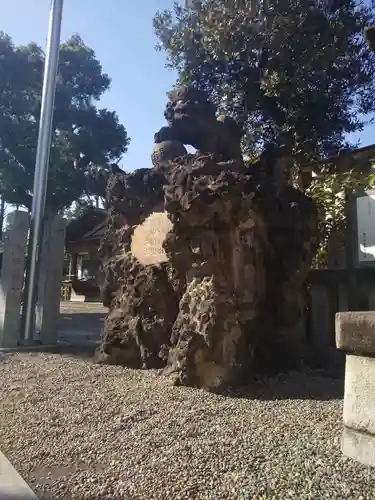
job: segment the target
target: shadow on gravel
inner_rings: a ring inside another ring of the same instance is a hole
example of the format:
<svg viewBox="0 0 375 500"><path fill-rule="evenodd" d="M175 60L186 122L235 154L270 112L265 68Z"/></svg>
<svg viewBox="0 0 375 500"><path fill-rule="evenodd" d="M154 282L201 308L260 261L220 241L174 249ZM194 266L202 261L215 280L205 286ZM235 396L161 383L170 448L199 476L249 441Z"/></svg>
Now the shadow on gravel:
<svg viewBox="0 0 375 500"><path fill-rule="evenodd" d="M41 345L37 348L30 351L72 356L84 359L88 359L92 358L100 340L105 315L98 313L64 313L60 314L58 339L59 343L55 346L43 346Z"/></svg>
<svg viewBox="0 0 375 500"><path fill-rule="evenodd" d="M93 358L96 349L100 342L105 315L101 313L80 313L61 313L59 321L59 325L58 344L54 346L44 346L41 344L29 349L23 348L18 352L38 352L72 356L84 359L88 359ZM9 353L3 352L0 356L0 360L5 359ZM17 352L16 348L14 351Z"/></svg>
<svg viewBox="0 0 375 500"><path fill-rule="evenodd" d="M344 394L344 375L342 374L325 372L324 370L294 372L287 374L283 374L270 378L257 379L250 385L234 388L228 387L224 390L216 393L225 397L260 400L265 401L288 400L288 399L299 400L327 401L332 400L342 399Z"/></svg>
<svg viewBox="0 0 375 500"><path fill-rule="evenodd" d="M50 347L44 347L42 346L36 351L48 354L56 354L64 356L71 356L83 359L94 359L94 353L99 344L83 344L60 344L56 346Z"/></svg>
<svg viewBox="0 0 375 500"><path fill-rule="evenodd" d="M60 330L63 331L73 328L76 330L82 330L83 333L86 330L97 332L101 333L100 332L102 329L105 315L98 313L74 313L70 314L66 313L62 313L60 316Z"/></svg>
<svg viewBox="0 0 375 500"><path fill-rule="evenodd" d="M49 352L64 355L70 355L82 358L92 358L97 347L100 341L105 315L101 313L63 313L60 315L59 336L59 345L55 347L44 349L44 352Z"/></svg>

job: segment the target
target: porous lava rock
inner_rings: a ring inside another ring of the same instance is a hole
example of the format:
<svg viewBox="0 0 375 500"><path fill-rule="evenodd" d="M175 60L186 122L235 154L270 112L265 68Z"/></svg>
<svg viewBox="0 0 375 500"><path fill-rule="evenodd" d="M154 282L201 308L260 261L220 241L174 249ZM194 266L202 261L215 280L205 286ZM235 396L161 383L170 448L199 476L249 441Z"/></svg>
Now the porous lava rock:
<svg viewBox="0 0 375 500"><path fill-rule="evenodd" d="M170 338L170 332L178 311L177 296L173 288L169 263L143 266L131 253L131 242L134 229L141 223L156 209L162 205L164 200L163 185L165 178L161 173L151 169L142 169L130 174L115 174L108 180L107 201L110 207L106 231L101 244L100 253L102 261L101 272L101 290L103 304L110 309L105 321L102 343L97 354L97 359L102 362L113 363L139 368L156 368L164 366L167 360Z"/></svg>
<svg viewBox="0 0 375 500"><path fill-rule="evenodd" d="M184 90L173 97L166 114L168 125L155 135L156 144L166 144L166 148L159 148L153 169L143 169L130 174L113 174L108 183L107 202L110 209L107 231L102 243L103 301L109 308L99 354L100 359L133 367L154 368L161 367L174 383L210 389L247 380L255 374L267 374L298 367L304 355L304 281L317 245L317 213L314 203L301 192L273 175L271 167L266 175L259 165L246 165L238 153L240 133L231 120L221 119L216 130L211 117L206 122L196 109L212 109L202 93ZM167 215L172 227L164 239L165 262L143 265L131 250L131 240L135 230L154 211ZM192 143L199 148L195 154L183 154L183 149L175 145L177 140L182 145ZM219 134L206 141L198 135L210 132ZM228 135L226 149L218 137L226 131ZM194 117L199 116L198 125L192 133Z"/></svg>
<svg viewBox="0 0 375 500"><path fill-rule="evenodd" d="M313 201L291 186L260 182L258 172L248 168L240 161L216 162L213 156L186 157L170 172L165 192L165 206L174 229L168 235L165 245L172 266L178 274L186 276L185 289L179 305L179 311L172 330L167 372L174 375L176 383L211 388L219 386L225 382L243 381L254 374L268 374L297 367L302 357L305 338L304 321L303 283L316 248L317 213Z"/></svg>

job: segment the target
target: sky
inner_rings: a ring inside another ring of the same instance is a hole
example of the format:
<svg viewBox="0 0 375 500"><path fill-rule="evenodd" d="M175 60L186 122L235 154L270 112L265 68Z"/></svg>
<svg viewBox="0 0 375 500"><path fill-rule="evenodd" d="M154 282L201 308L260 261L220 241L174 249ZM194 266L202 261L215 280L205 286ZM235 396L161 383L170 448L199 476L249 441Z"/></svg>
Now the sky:
<svg viewBox="0 0 375 500"><path fill-rule="evenodd" d="M167 99L166 94L176 80L176 74L165 67L166 59L165 54L156 51L154 47L157 41L152 26L152 20L156 11L171 7L174 0L64 0L64 7L61 39L65 40L75 33L79 34L86 44L93 49L104 70L112 78L111 89L101 98L100 106L116 111L121 122L126 128L131 140L128 152L124 156L121 165L124 170L132 170L151 166L150 156L153 145L153 134L165 124L163 114ZM0 29L12 37L15 44L26 44L33 41L45 48L50 7L50 0L2 0L1 5ZM375 125L365 126L363 132L350 137L354 140L360 140L361 147L375 142Z"/></svg>
<svg viewBox="0 0 375 500"><path fill-rule="evenodd" d="M164 53L157 52L154 47L157 41L153 31L152 20L156 12L172 6L174 0L64 0L61 40L65 40L77 32L87 45L93 49L105 72L112 78L111 89L103 96L99 105L117 112L131 139L129 148L121 163L123 169L132 170L151 166L151 153L154 135L165 123L163 113L167 99L166 92L172 88L177 74L165 68L166 58ZM10 35L16 45L35 42L44 48L48 31L50 0L1 0L0 30Z"/></svg>

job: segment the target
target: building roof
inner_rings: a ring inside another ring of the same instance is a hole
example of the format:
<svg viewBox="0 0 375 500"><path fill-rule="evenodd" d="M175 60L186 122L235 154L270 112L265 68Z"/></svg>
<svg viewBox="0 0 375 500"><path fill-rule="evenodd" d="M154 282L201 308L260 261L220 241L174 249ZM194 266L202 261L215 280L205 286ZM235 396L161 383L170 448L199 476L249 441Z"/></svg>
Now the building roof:
<svg viewBox="0 0 375 500"><path fill-rule="evenodd" d="M100 239L102 235L107 218L107 212L103 209L89 207L80 217L72 220L67 226L66 235L66 245L74 242Z"/></svg>
<svg viewBox="0 0 375 500"><path fill-rule="evenodd" d="M340 170L345 171L345 170L349 171L354 168L356 163L361 162L367 162L371 160L375 160L375 143L361 148L344 150L337 154L319 162L320 165L329 164L334 164L338 166Z"/></svg>

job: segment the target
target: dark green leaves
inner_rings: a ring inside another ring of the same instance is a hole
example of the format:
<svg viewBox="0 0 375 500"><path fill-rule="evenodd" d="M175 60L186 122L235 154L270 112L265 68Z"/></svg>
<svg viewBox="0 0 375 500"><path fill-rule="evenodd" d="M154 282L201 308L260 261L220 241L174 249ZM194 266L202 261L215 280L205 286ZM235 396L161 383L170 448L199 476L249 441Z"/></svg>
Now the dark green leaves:
<svg viewBox="0 0 375 500"><path fill-rule="evenodd" d="M95 103L110 86L110 79L102 70L100 63L96 58L94 51L85 45L79 36L75 35L69 40L61 45L55 103L55 109L47 199L47 210L56 212L68 206L88 191L86 184L87 172L96 169L106 168L110 163L117 162L126 151L129 141L125 128L119 122L116 113L105 109L97 109ZM0 192L7 202L22 205L30 208L31 204L44 66L44 55L42 49L34 44L16 48L7 35L0 33ZM91 184L91 192L96 186Z"/></svg>

